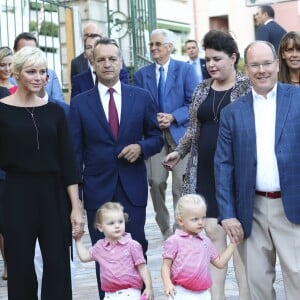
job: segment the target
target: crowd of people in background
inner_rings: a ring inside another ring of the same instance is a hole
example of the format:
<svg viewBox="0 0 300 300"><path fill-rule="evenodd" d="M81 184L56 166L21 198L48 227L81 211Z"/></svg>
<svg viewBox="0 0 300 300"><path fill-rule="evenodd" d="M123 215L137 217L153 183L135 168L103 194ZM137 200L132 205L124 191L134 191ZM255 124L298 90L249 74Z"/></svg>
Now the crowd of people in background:
<svg viewBox="0 0 300 300"><path fill-rule="evenodd" d="M48 68L46 58L33 34L24 31L15 38L13 49L6 46L0 48L0 248L4 263L2 279L7 280L8 298L12 300L72 300L72 251L76 251L83 262L95 261L96 278L100 300L154 299L151 271L147 266L148 241L145 235L146 213L149 189L157 223L164 241L161 272L165 295L171 300L225 300L225 284L228 262L232 256L240 300L272 300L276 298L274 286L276 256L280 261L287 300L297 300L300 283L299 258L300 240L300 206L298 196L300 188L300 157L298 153L300 138L300 31L287 31L274 21L275 14L271 5L259 6L255 18L257 29L256 39L245 48L243 70L238 67L241 56L236 41L231 34L220 30L209 30L200 43L192 38L184 42L187 61L178 61L171 56L176 43L172 31L157 28L150 33L149 49L154 62L135 71L131 84L118 42L102 34L96 24L88 23L83 29L83 53L73 59L70 67L71 81L70 100L65 98L55 71ZM172 197L175 223L171 224L170 212L166 205L167 180L172 172ZM84 231L84 209L92 248L86 249L82 242ZM200 46L204 52L204 57L199 57Z"/></svg>

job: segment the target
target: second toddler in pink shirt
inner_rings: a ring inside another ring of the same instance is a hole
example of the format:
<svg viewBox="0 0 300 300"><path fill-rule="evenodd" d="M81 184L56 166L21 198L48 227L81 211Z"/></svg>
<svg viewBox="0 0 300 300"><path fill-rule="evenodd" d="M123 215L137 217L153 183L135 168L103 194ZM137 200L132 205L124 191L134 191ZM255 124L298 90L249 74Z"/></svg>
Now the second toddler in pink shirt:
<svg viewBox="0 0 300 300"><path fill-rule="evenodd" d="M194 194L189 194L180 198L176 207L176 216L177 222L181 229L177 229L175 233L165 241L164 248L162 270L162 277L166 294L170 299L179 300L185 299L194 300L210 300L211 296L209 290L212 284L210 272L210 263L219 268L224 268L232 255L236 245L231 243L221 255L219 255L214 245L210 239L204 235L200 234L204 228L206 215L206 204L204 200L201 196Z"/></svg>
<svg viewBox="0 0 300 300"><path fill-rule="evenodd" d="M96 227L105 234L105 239L100 240L90 249L86 249L80 238L76 240L76 247L79 258L84 262L88 262L93 260L98 262L100 266L101 287L105 292L105 296L104 300L141 300L141 291L144 281L145 289L142 294L143 298L153 300L153 293L151 277L143 255L142 246L136 241L132 239L130 234L125 232L125 221L127 217L123 210L123 208L119 203L111 202L107 202L98 209L96 216Z"/></svg>

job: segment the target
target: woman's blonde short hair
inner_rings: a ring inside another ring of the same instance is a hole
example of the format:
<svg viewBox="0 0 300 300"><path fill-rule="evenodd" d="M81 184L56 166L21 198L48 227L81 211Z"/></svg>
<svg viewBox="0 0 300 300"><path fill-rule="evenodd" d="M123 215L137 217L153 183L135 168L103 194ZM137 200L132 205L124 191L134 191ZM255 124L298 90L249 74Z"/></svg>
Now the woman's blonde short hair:
<svg viewBox="0 0 300 300"><path fill-rule="evenodd" d="M26 65L27 68L28 66L39 65L44 64L46 68L47 66L47 60L45 55L42 50L38 48L28 47L26 46L21 49L13 56L12 71L14 75L18 75Z"/></svg>
<svg viewBox="0 0 300 300"><path fill-rule="evenodd" d="M205 208L206 210L207 206L204 197L201 196L197 194L187 194L181 197L180 197L177 203L175 211L176 218L181 217L183 216L187 208L191 205L199 205Z"/></svg>

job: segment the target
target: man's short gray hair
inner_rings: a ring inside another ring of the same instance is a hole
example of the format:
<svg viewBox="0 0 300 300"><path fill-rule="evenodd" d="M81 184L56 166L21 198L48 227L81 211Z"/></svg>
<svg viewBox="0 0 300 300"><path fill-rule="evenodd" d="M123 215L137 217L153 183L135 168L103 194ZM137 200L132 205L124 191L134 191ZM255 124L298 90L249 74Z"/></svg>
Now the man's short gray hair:
<svg viewBox="0 0 300 300"><path fill-rule="evenodd" d="M164 36L164 43L169 43L173 45L174 47L176 43L176 41L175 36L173 32L166 29L156 29L151 32L151 38L153 35L160 34Z"/></svg>

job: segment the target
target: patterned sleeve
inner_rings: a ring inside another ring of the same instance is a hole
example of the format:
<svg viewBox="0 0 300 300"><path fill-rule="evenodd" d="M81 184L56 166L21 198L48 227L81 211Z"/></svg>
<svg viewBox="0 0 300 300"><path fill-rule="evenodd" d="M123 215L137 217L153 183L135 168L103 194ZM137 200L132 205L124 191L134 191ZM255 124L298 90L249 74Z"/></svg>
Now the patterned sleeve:
<svg viewBox="0 0 300 300"><path fill-rule="evenodd" d="M177 254L178 250L178 248L176 240L175 240L172 235L171 237L167 239L164 243L164 245L163 258L165 258L169 259L174 260Z"/></svg>
<svg viewBox="0 0 300 300"><path fill-rule="evenodd" d="M208 250L208 255L210 259L211 262L215 260L215 259L219 257L219 254L215 246L211 240L209 238L205 237L205 241L206 241L208 248L207 246Z"/></svg>
<svg viewBox="0 0 300 300"><path fill-rule="evenodd" d="M142 247L137 241L133 240L131 242L130 252L131 250L131 255L133 259L134 265L137 266L141 264L145 264L146 262L143 254Z"/></svg>
<svg viewBox="0 0 300 300"><path fill-rule="evenodd" d="M189 153L191 149L192 139L196 138L198 139L200 131L200 123L197 117L197 113L199 105L206 99L209 89L211 83L211 79L208 79L201 82L196 88L193 94L192 98L192 102L189 108L189 124L184 135L180 140L178 145L175 150L180 154L181 158L185 157Z"/></svg>
<svg viewBox="0 0 300 300"><path fill-rule="evenodd" d="M99 254L99 250L102 251L99 248L99 240L97 243L92 246L91 247L89 250L90 255L93 261L97 261L96 256L98 252Z"/></svg>

